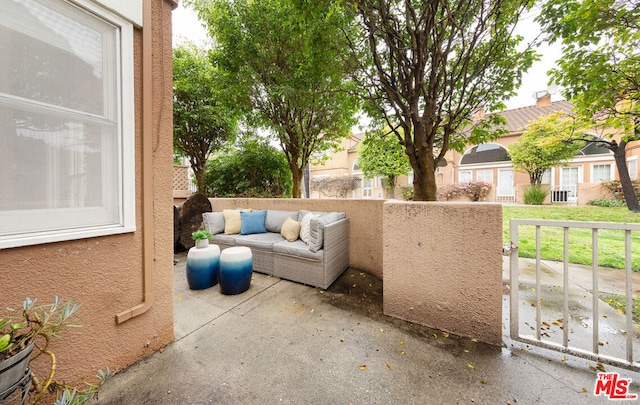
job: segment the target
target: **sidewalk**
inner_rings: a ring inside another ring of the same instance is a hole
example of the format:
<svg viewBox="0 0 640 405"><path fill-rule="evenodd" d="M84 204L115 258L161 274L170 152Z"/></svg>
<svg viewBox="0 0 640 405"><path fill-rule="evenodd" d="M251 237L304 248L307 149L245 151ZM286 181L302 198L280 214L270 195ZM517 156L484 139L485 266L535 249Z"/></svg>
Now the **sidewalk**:
<svg viewBox="0 0 640 405"><path fill-rule="evenodd" d="M184 257L180 257L179 263L174 266L175 342L159 352L119 373L105 384L99 396L98 404L493 404L568 404L609 403L608 398L593 396L596 373L588 367L594 362L568 356L566 362L561 361L563 354L510 342L508 338L508 318L505 327L505 344L501 348L450 335L382 315L382 282L367 274L350 268L326 291L255 273L250 290L237 296L223 296L218 286L202 291L189 291L185 280ZM607 366L607 371L618 371L623 377L632 379L630 393L640 393L640 374Z"/></svg>

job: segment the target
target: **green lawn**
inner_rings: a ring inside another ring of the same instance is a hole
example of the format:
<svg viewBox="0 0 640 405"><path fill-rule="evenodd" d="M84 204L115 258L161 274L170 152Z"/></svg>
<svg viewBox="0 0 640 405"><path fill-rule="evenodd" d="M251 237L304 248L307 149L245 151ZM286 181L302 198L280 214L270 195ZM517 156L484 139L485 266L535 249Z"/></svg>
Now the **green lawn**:
<svg viewBox="0 0 640 405"><path fill-rule="evenodd" d="M625 208L583 207L541 206L503 206L503 237L505 246L510 244L509 229L510 219L530 219L563 220L598 222L617 222L640 223L640 214L635 214ZM598 230L598 253L600 266L615 268L624 268L624 256L625 242L624 231L608 230ZM592 253L592 237L590 229L569 229L569 262L591 265ZM563 229L555 227L541 227L541 259L563 261ZM535 258L535 226L519 226L519 256ZM640 271L640 232L632 232L632 267L634 271Z"/></svg>

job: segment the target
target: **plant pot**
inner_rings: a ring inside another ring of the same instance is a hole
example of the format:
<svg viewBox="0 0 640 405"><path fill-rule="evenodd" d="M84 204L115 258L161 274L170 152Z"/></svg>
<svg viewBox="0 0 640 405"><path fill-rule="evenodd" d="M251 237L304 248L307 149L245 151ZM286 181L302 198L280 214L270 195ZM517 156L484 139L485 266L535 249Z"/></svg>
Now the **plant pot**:
<svg viewBox="0 0 640 405"><path fill-rule="evenodd" d="M203 248L194 247L189 250L186 261L186 271L187 281L190 289L195 290L199 290L208 288L218 283L220 255L220 250L218 245L213 244Z"/></svg>
<svg viewBox="0 0 640 405"><path fill-rule="evenodd" d="M10 388L17 384L24 376L27 368L34 345L32 342L29 346L15 355L0 362L0 394L2 394Z"/></svg>
<svg viewBox="0 0 640 405"><path fill-rule="evenodd" d="M200 249L200 248L204 248L208 246L209 246L209 239L201 239L196 241L196 247Z"/></svg>

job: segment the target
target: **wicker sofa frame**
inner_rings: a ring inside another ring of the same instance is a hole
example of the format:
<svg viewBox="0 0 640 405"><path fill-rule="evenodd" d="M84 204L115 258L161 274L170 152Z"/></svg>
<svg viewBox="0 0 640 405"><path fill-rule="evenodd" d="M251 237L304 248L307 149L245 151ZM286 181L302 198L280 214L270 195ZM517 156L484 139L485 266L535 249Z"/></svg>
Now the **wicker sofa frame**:
<svg viewBox="0 0 640 405"><path fill-rule="evenodd" d="M324 226L324 238L323 247L320 251L323 258L319 261L293 255L276 252L272 249L251 247L254 271L275 276L279 278L326 289L349 267L349 219L345 218ZM237 244L233 245L216 241L214 236L214 242L223 250L230 247L242 245Z"/></svg>

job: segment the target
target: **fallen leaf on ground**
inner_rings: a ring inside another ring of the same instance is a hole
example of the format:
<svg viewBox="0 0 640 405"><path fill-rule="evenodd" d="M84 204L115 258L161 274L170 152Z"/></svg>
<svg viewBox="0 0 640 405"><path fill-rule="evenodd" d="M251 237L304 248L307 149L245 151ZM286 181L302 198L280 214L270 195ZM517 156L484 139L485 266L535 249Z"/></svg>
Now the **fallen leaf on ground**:
<svg viewBox="0 0 640 405"><path fill-rule="evenodd" d="M389 370L392 370L392 368L390 364L388 364L386 365Z"/></svg>
<svg viewBox="0 0 640 405"><path fill-rule="evenodd" d="M366 365L361 365L359 366L358 366L360 370L366 370Z"/></svg>
<svg viewBox="0 0 640 405"><path fill-rule="evenodd" d="M468 363L468 368L472 369L476 368L470 363Z"/></svg>

